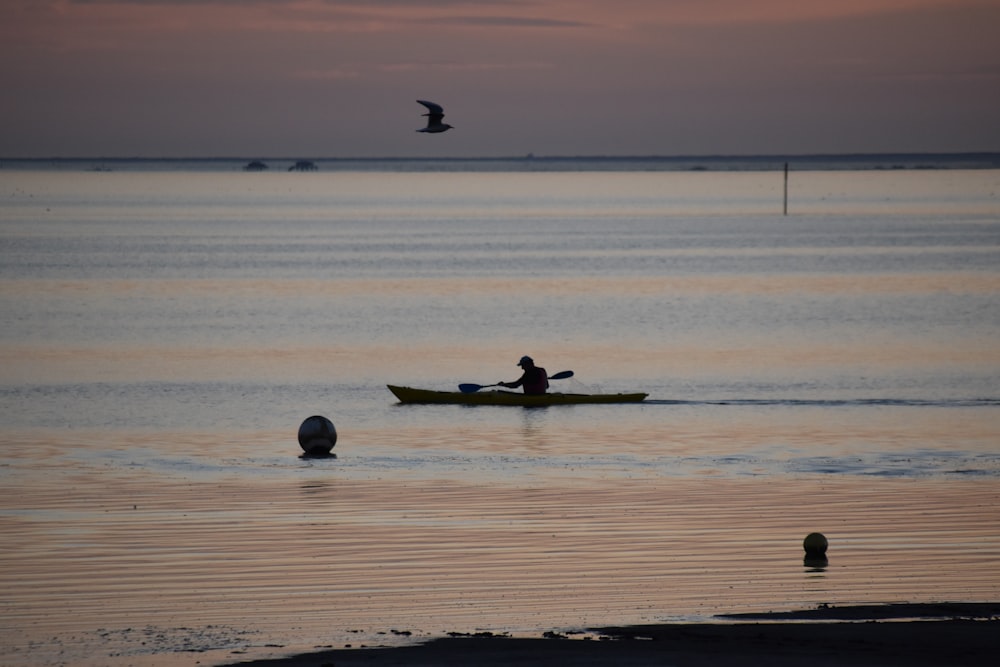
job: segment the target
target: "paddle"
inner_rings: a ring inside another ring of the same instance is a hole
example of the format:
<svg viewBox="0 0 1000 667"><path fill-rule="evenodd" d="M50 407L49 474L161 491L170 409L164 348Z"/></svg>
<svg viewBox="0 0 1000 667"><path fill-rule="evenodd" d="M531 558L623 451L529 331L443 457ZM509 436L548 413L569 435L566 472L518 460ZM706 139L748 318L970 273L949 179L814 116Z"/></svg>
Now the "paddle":
<svg viewBox="0 0 1000 667"><path fill-rule="evenodd" d="M483 385L469 383L459 384L459 388L462 393L473 393L485 388L499 386L499 384ZM548 376L548 380L556 380L569 378L574 375L574 371L564 371Z"/></svg>

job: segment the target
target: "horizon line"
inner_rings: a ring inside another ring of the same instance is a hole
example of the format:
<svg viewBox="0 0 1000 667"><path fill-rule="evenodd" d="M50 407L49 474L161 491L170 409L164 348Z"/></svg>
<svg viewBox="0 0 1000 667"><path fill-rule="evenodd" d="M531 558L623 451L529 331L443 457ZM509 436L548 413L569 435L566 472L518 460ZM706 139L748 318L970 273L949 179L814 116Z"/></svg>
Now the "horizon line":
<svg viewBox="0 0 1000 667"><path fill-rule="evenodd" d="M985 150L981 151L923 151L858 152L838 153L827 152L807 153L765 153L660 154L621 154L536 155L530 152L522 155L440 156L294 156L283 155L263 156L258 155L174 156L0 156L0 161L91 161L95 160L116 161L214 161L279 160L298 161L302 160L341 161L506 161L541 160L722 160L745 159L759 160L766 159L849 159L885 157L1000 157L1000 151Z"/></svg>

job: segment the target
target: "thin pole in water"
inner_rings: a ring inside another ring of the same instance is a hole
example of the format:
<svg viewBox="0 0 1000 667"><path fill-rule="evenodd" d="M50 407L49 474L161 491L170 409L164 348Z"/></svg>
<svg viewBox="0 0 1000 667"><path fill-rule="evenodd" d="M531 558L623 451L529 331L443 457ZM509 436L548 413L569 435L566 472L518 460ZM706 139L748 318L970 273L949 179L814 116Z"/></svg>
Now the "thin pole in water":
<svg viewBox="0 0 1000 667"><path fill-rule="evenodd" d="M788 164L789 163L785 162L784 167L784 194L783 215L787 216L788 212Z"/></svg>

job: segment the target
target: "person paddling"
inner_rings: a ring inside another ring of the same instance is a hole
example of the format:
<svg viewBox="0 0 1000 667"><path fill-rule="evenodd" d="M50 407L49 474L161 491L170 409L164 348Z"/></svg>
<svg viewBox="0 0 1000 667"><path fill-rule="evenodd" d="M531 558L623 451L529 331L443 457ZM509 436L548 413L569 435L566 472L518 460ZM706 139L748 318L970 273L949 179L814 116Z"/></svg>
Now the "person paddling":
<svg viewBox="0 0 1000 667"><path fill-rule="evenodd" d="M545 394L549 385L547 371L543 368L536 366L532 358L528 356L523 356L518 363L524 372L520 378L513 382L498 382L498 386L509 388L523 387L524 393L534 395Z"/></svg>

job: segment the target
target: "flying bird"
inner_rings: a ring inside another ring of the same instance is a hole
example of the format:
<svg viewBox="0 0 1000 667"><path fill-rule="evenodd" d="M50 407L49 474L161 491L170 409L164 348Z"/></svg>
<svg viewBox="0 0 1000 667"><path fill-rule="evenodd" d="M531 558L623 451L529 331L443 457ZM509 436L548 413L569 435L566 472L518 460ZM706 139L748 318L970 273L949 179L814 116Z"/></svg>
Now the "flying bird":
<svg viewBox="0 0 1000 667"><path fill-rule="evenodd" d="M416 101L428 109L428 113L422 114L428 118L427 127L416 130L419 132L432 133L439 133L444 132L453 127L452 125L442 122L444 115L443 108L439 105L433 102L421 100Z"/></svg>

